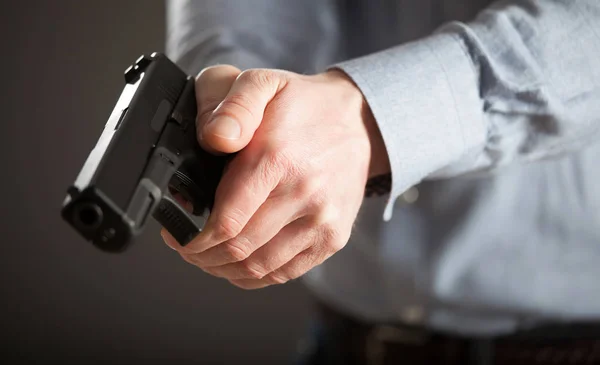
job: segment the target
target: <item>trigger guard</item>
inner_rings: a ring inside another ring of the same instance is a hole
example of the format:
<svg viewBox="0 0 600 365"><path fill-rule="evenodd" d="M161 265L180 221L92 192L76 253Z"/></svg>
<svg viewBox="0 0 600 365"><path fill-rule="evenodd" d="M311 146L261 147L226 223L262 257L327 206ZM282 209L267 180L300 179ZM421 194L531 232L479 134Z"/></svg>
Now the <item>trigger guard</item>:
<svg viewBox="0 0 600 365"><path fill-rule="evenodd" d="M169 183L169 189L178 193L187 201L192 203L193 210L192 215L199 216L203 215L209 204L209 200L201 188L189 177L184 172L177 170L173 175Z"/></svg>

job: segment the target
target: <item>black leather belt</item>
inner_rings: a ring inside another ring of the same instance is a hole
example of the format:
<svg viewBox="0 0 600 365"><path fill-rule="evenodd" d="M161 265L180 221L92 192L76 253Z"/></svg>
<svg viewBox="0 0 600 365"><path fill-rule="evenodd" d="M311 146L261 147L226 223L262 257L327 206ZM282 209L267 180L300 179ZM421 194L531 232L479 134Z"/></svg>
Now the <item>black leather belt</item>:
<svg viewBox="0 0 600 365"><path fill-rule="evenodd" d="M476 339L456 337L415 328L392 325L375 325L363 323L337 312L326 306L318 304L320 318L325 332L324 336L328 361L321 361L327 364L368 365L408 364L413 365L429 364L468 365L548 365L552 364L569 365L600 365L600 324L577 324L539 327L534 330L520 332L509 336Z"/></svg>

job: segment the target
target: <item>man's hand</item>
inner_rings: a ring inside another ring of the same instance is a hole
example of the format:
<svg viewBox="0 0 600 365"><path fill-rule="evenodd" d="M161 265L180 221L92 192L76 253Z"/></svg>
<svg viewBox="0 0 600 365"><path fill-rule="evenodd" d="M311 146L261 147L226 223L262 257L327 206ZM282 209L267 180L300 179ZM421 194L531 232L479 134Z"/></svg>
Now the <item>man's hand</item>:
<svg viewBox="0 0 600 365"><path fill-rule="evenodd" d="M238 153L226 169L216 193L215 205L202 232L185 247L181 247L163 228L162 234L167 244L180 253L184 260L215 276L225 278L238 287L252 289L283 283L299 277L344 247L350 236L352 227L362 202L367 177L389 172L389 164L381 136L361 92L340 70L307 76L276 70L250 70L243 72L231 66L216 66L204 70L197 78L198 118L199 143L207 150L217 153Z"/></svg>

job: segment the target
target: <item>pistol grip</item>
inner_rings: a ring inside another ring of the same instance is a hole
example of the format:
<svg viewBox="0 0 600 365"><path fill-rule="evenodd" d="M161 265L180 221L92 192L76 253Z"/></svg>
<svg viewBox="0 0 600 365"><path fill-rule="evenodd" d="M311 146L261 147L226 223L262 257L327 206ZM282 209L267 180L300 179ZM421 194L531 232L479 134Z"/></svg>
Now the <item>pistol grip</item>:
<svg viewBox="0 0 600 365"><path fill-rule="evenodd" d="M153 213L153 217L174 237L181 246L184 246L194 239L201 230L183 208L169 197L164 195Z"/></svg>

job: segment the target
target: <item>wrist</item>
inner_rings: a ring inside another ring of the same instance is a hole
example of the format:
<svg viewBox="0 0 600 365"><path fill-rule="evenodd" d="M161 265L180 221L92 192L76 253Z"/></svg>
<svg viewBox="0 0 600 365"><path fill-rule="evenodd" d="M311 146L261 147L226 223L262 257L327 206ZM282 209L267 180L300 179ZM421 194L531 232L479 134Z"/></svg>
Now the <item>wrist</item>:
<svg viewBox="0 0 600 365"><path fill-rule="evenodd" d="M357 95L356 101L360 104L358 108L360 116L359 117L366 130L368 136L371 152L368 175L369 178L390 173L391 170L388 156L384 141L376 121L368 103L359 87L355 84L347 74L337 69L333 69L325 72L330 76L343 82L344 87Z"/></svg>
<svg viewBox="0 0 600 365"><path fill-rule="evenodd" d="M362 119L368 134L371 147L371 159L369 167L369 172L368 176L369 178L390 173L391 170L388 156L384 141L379 128L371 110L367 102L363 96L363 100L361 108L361 117Z"/></svg>

